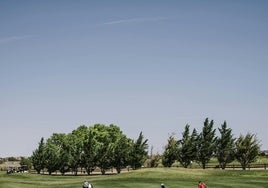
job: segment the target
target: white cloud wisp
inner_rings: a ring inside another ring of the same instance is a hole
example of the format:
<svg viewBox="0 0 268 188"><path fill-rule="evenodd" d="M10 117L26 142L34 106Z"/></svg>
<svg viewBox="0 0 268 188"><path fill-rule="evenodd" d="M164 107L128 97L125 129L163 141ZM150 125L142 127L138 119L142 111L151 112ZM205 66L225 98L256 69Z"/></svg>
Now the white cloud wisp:
<svg viewBox="0 0 268 188"><path fill-rule="evenodd" d="M13 36L4 38L0 38L0 44L5 44L13 42L20 40L29 39L27 38L31 38L34 36L28 35L24 35L22 36Z"/></svg>
<svg viewBox="0 0 268 188"><path fill-rule="evenodd" d="M140 18L126 19L116 20L104 23L101 25L109 25L124 24L140 23L149 22L156 22L165 20L168 18L162 17L153 17L149 18Z"/></svg>

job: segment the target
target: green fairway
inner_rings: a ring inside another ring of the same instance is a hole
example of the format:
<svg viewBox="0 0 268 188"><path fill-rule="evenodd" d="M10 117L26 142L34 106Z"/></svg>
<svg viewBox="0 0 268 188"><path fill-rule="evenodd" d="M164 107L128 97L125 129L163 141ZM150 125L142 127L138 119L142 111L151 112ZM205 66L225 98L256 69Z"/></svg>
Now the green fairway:
<svg viewBox="0 0 268 188"><path fill-rule="evenodd" d="M160 188L160 184L162 183L166 184L166 188L197 188L197 181L201 180L206 182L209 188L233 188L262 188L267 187L268 177L268 171L252 170L248 171L232 170L217 170L213 169L207 170L198 169L166 168L156 168L154 169L143 169L115 175L99 175L81 176L55 175L51 176L47 175L41 175L24 173L20 174L7 174L1 171L0 178L0 188L77 188L81 188L83 180L88 179L94 186L94 188L138 188Z"/></svg>

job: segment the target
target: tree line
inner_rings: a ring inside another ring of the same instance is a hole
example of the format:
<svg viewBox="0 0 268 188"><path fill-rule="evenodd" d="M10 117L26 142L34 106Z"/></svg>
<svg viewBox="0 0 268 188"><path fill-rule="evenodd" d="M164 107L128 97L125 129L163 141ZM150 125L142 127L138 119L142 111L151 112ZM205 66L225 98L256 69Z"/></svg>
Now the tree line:
<svg viewBox="0 0 268 188"><path fill-rule="evenodd" d="M178 140L175 139L174 135L172 135L168 138L168 142L165 148L162 158L162 164L166 167L170 167L177 160L184 168L188 168L193 161L199 163L204 170L212 157L216 157L218 161L220 168L225 169L227 164L232 162L236 160L240 163L243 170L245 170L256 158L260 152L260 143L257 138L255 134L247 133L245 136L241 134L238 138L234 138L232 133L232 129L227 127L226 120L218 130L220 134L217 138L216 134L216 130L214 127L214 121L206 118L203 125L202 131L199 134L195 128L191 133L190 130L190 125L186 125L182 134L182 138Z"/></svg>
<svg viewBox="0 0 268 188"><path fill-rule="evenodd" d="M39 173L44 169L50 174L59 170L63 174L70 171L77 175L79 169L84 169L89 175L98 167L103 175L107 169L115 168L118 174L124 168L128 166L135 170L144 165L146 161L150 163L149 167L156 167L160 162L165 167L170 167L177 161L185 168L190 167L192 162L197 162L204 170L212 157L216 157L220 168L225 169L227 164L237 160L241 165L244 170L253 162L254 162L260 151L260 144L255 134L248 133L245 136L241 135L237 138L232 135L232 129L227 127L226 121L218 128L219 136L216 136L216 130L214 127L214 121L206 118L203 125L202 131L199 134L196 129L190 130L190 125L186 125L182 134L182 138L177 140L172 134L168 139L163 154L159 154L153 155L151 150L151 156L148 156L148 141L141 132L136 140L130 139L122 132L118 126L112 124L108 126L101 124L97 124L88 127L84 125L80 126L69 134L61 133L54 133L46 141L42 137L39 143L38 148L34 150L32 156L30 157L33 168Z"/></svg>
<svg viewBox="0 0 268 188"><path fill-rule="evenodd" d="M31 159L33 167L39 175L44 168L49 174L51 174L56 171L60 171L62 175L71 170L76 176L80 167L86 170L87 174L91 174L97 167L100 168L102 174L105 174L105 171L112 168L116 169L117 173L120 173L123 168L130 166L134 169L140 168L143 164L147 157L148 141L141 132L136 140L130 139L122 132L118 126L112 124L108 126L101 124L97 124L88 127L84 125L80 126L69 134L61 133L55 133L45 141L42 137L36 150L34 150Z"/></svg>

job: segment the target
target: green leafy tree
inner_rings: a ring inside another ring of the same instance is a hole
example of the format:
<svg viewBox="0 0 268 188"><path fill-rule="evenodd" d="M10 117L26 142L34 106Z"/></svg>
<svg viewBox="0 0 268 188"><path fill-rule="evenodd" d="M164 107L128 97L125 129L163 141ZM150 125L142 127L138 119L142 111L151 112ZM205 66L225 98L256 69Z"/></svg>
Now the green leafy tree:
<svg viewBox="0 0 268 188"><path fill-rule="evenodd" d="M54 164L56 169L54 170L59 170L63 176L68 170L69 172L69 153L70 149L67 137L67 135L63 133L53 133L53 135L48 139L47 144L49 141L49 146L51 146L51 148L49 149L53 149L55 152L53 156L55 157L55 163L57 158L57 162L58 163ZM52 150L50 150L48 151L52 152ZM51 159L51 157L48 158ZM54 168L53 166L52 169Z"/></svg>
<svg viewBox="0 0 268 188"><path fill-rule="evenodd" d="M26 167L25 171L26 170L31 169L32 165L31 160L31 158L26 157L22 157L20 163L20 165Z"/></svg>
<svg viewBox="0 0 268 188"><path fill-rule="evenodd" d="M216 140L215 133L216 129L213 128L213 124L214 124L213 120L209 121L208 118L206 118L202 131L198 136L197 147L197 162L201 163L202 168L204 169L206 168L206 164L210 161L211 157L212 157L215 150L216 144Z"/></svg>
<svg viewBox="0 0 268 188"><path fill-rule="evenodd" d="M67 137L69 145L69 163L70 167L74 173L74 175L77 175L78 173L78 168L81 167L85 167L86 169L84 147L86 147L84 144L85 141L86 143L86 137L88 133L88 127L84 125L81 125L76 129L71 132Z"/></svg>
<svg viewBox="0 0 268 188"><path fill-rule="evenodd" d="M117 136L115 142L111 145L112 161L112 166L116 168L117 173L120 173L122 168L125 168L128 164L130 151L129 149L131 146L131 140L126 137L125 135L120 132Z"/></svg>
<svg viewBox="0 0 268 188"><path fill-rule="evenodd" d="M97 148L96 149L97 142L94 136L95 134L93 129L91 128L90 128L85 136L83 143L82 161L83 166L86 170L89 175L96 167L98 161Z"/></svg>
<svg viewBox="0 0 268 188"><path fill-rule="evenodd" d="M45 147L45 167L50 175L61 167L62 164L60 156L60 147L57 145L61 144L60 141L60 139L57 139L60 137L59 134L54 133L47 141ZM63 159L64 161L65 163L65 159Z"/></svg>
<svg viewBox="0 0 268 188"><path fill-rule="evenodd" d="M251 134L249 133L245 135L247 136L240 135L240 136L235 143L236 147L235 152L236 150L236 158L241 165L243 170L246 170L246 166L247 168L251 163L255 161L260 151L260 145L258 140L255 134Z"/></svg>
<svg viewBox="0 0 268 188"><path fill-rule="evenodd" d="M144 163L147 157L148 153L148 143L147 145L148 139L145 139L144 141L144 137L141 131L138 138L136 141L132 141L132 145L130 155L130 163L131 167L135 170L141 168L141 167Z"/></svg>
<svg viewBox="0 0 268 188"><path fill-rule="evenodd" d="M18 161L18 159L14 157L8 157L8 161Z"/></svg>
<svg viewBox="0 0 268 188"><path fill-rule="evenodd" d="M96 124L90 127L83 125L79 127L70 134L55 133L44 143L43 137L38 149L33 152L32 160L39 174L42 169L46 169L49 174L59 170L63 174L64 174L71 169L76 176L79 167L86 169L87 173L90 174L98 166L101 170L102 174L105 174L105 171L112 168L116 168L118 174L120 173L122 168L126 167L130 164L132 164L134 169L140 168L144 162L147 156L148 140L145 140L141 132L139 138L135 141L128 138L122 132L118 126L112 124L108 126L101 124Z"/></svg>
<svg viewBox="0 0 268 188"><path fill-rule="evenodd" d="M40 141L37 149L35 150L34 151L31 157L32 164L34 168L37 172L39 175L42 169L44 169L45 165L45 147L44 138L42 137Z"/></svg>
<svg viewBox="0 0 268 188"><path fill-rule="evenodd" d="M96 162L97 166L101 169L101 173L105 175L105 171L111 168L111 163L110 148L111 138L109 132L108 127L102 124L95 124L93 127L94 136L96 140L96 145L95 143L96 150L96 154L97 154L96 158Z"/></svg>
<svg viewBox="0 0 268 188"><path fill-rule="evenodd" d="M173 163L174 163L177 158L178 152L178 142L174 137L172 134L168 139L168 143L165 147L165 149L163 153L162 159L162 163L164 167L171 167Z"/></svg>
<svg viewBox="0 0 268 188"><path fill-rule="evenodd" d="M232 129L228 128L227 129L227 124L225 120L224 123L220 126L222 127L218 129L220 133L220 137L217 138L216 143L216 149L215 153L220 166L223 169L225 169L227 164L232 162L235 158L235 138L233 138L232 131Z"/></svg>
<svg viewBox="0 0 268 188"><path fill-rule="evenodd" d="M185 129L182 135L183 136L181 140L179 140L179 143L178 154L177 158L181 165L185 168L187 168L196 157L197 153L197 133L195 129L193 131L191 135L190 136L190 131L189 127L191 127L187 124L185 127Z"/></svg>
<svg viewBox="0 0 268 188"><path fill-rule="evenodd" d="M110 140L110 142L108 146L110 148L108 148L110 155L109 154L110 159L109 160L111 163L111 167L113 167L116 169L117 173L120 173L122 168L125 168L128 164L130 151L129 149L131 146L131 140L126 137L126 135L124 135L118 126L112 124L110 125L109 125L108 129Z"/></svg>
<svg viewBox="0 0 268 188"><path fill-rule="evenodd" d="M62 133L63 134L58 134L56 139L58 139L57 147L59 148L59 160L60 158L58 165L59 170L63 176L66 172L68 172L70 167L69 163L70 155L70 146L68 142L67 135Z"/></svg>

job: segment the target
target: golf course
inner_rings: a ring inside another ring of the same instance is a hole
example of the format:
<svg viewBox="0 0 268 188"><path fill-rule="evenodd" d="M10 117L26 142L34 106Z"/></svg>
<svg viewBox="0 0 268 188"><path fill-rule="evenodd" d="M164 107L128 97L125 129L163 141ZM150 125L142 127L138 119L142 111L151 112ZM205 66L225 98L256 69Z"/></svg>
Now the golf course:
<svg viewBox="0 0 268 188"><path fill-rule="evenodd" d="M82 188L82 183L85 179L92 183L95 188L159 188L161 183L165 184L166 188L193 188L197 187L197 182L200 180L205 182L209 188L263 188L267 187L268 179L268 170L238 170L202 169L167 168L146 168L128 172L124 172L120 174L113 174L101 175L97 174L87 175L77 175L79 176L67 175L63 176L59 175L45 175L25 173L6 174L5 172L0 172L0 188Z"/></svg>

